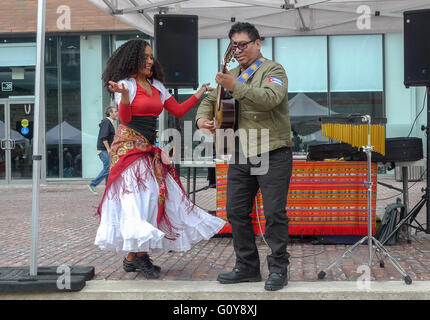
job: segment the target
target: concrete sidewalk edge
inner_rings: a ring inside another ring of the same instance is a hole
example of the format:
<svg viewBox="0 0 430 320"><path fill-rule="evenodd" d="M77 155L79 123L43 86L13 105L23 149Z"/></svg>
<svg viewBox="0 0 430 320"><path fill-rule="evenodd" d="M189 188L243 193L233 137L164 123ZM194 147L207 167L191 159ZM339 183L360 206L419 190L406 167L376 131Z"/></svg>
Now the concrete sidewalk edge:
<svg viewBox="0 0 430 320"><path fill-rule="evenodd" d="M414 281L411 285L407 285L402 281L372 282L366 287L364 282L360 284L355 281L291 281L284 289L272 292L264 290L264 282L252 283L245 283L230 285L223 285L215 281L171 281L149 280L93 280L87 282L85 287L79 292L28 293L0 293L0 300L109 300L235 300L353 300L365 300L372 299L395 300L399 299L404 300L430 300L430 281Z"/></svg>

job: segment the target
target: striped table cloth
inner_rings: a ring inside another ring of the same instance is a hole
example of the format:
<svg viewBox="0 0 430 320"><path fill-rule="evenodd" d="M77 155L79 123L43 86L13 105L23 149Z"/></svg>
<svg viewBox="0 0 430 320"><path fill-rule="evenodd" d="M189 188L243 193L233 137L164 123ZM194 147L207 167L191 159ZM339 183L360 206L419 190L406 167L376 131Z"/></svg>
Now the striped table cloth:
<svg viewBox="0 0 430 320"><path fill-rule="evenodd" d="M367 179L367 161L294 161L286 208L289 219L289 234L294 235L367 235L368 210L367 205L367 188L364 184ZM227 220L226 209L226 196L228 164L216 164L216 171L217 184L216 215L227 222L220 233L231 233L231 226ZM253 211L251 215L254 228L256 234L264 233L265 223L262 195L259 189L255 199ZM376 193L377 187L377 164L372 162L372 233L375 233Z"/></svg>

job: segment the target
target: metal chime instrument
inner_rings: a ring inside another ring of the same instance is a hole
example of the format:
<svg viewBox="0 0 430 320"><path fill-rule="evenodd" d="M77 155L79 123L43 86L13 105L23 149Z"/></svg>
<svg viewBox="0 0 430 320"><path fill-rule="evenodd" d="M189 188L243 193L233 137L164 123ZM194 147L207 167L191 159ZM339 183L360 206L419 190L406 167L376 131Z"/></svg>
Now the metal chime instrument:
<svg viewBox="0 0 430 320"><path fill-rule="evenodd" d="M362 122L362 116L358 115L345 116L321 117L321 131L323 136L342 142L346 142L359 149L363 146L368 145L368 124ZM385 125L387 121L386 118L372 118L370 127L371 139L371 144L373 147L373 151L377 152L385 156Z"/></svg>
<svg viewBox="0 0 430 320"><path fill-rule="evenodd" d="M372 181L371 174L372 168L371 164L372 158L372 150L385 155L385 130L386 118L372 118L368 115L360 116L351 115L346 117L335 117L321 118L322 126L322 134L328 137L351 144L353 147L362 148L366 154L367 160L367 181L364 181L364 185L367 189L367 201L368 215L367 219L368 225L368 234L349 248L333 262L327 267L318 273L318 279L323 279L329 270L340 263L343 259L350 256L354 250L366 241L368 246L368 268L372 267L374 249L388 259L404 278L405 284L411 284L412 280L398 262L394 259L377 239L372 235ZM384 261L380 258L380 266L383 266Z"/></svg>

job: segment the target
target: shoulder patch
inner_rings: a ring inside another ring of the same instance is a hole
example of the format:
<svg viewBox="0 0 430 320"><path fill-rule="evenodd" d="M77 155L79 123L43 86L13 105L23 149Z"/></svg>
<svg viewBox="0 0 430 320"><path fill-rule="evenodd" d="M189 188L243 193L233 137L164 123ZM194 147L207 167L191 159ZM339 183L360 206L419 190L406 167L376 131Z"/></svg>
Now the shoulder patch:
<svg viewBox="0 0 430 320"><path fill-rule="evenodd" d="M273 83L281 86L283 85L283 81L281 79L271 76L269 78L269 83Z"/></svg>

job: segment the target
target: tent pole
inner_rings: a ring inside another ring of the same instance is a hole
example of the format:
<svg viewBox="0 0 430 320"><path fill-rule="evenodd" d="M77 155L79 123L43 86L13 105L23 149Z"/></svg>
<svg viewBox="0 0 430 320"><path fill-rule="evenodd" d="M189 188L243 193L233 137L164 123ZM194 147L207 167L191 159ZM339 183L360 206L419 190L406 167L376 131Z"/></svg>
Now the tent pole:
<svg viewBox="0 0 430 320"><path fill-rule="evenodd" d="M43 79L44 71L44 60L45 38L45 0L38 0L37 23L36 61L35 84L35 97L34 120L33 153L33 165L32 188L33 192L32 209L32 232L30 258L30 276L37 276L37 260L38 242L39 220L40 176L40 162L42 158L40 151L40 121L42 113L44 109L44 83Z"/></svg>

